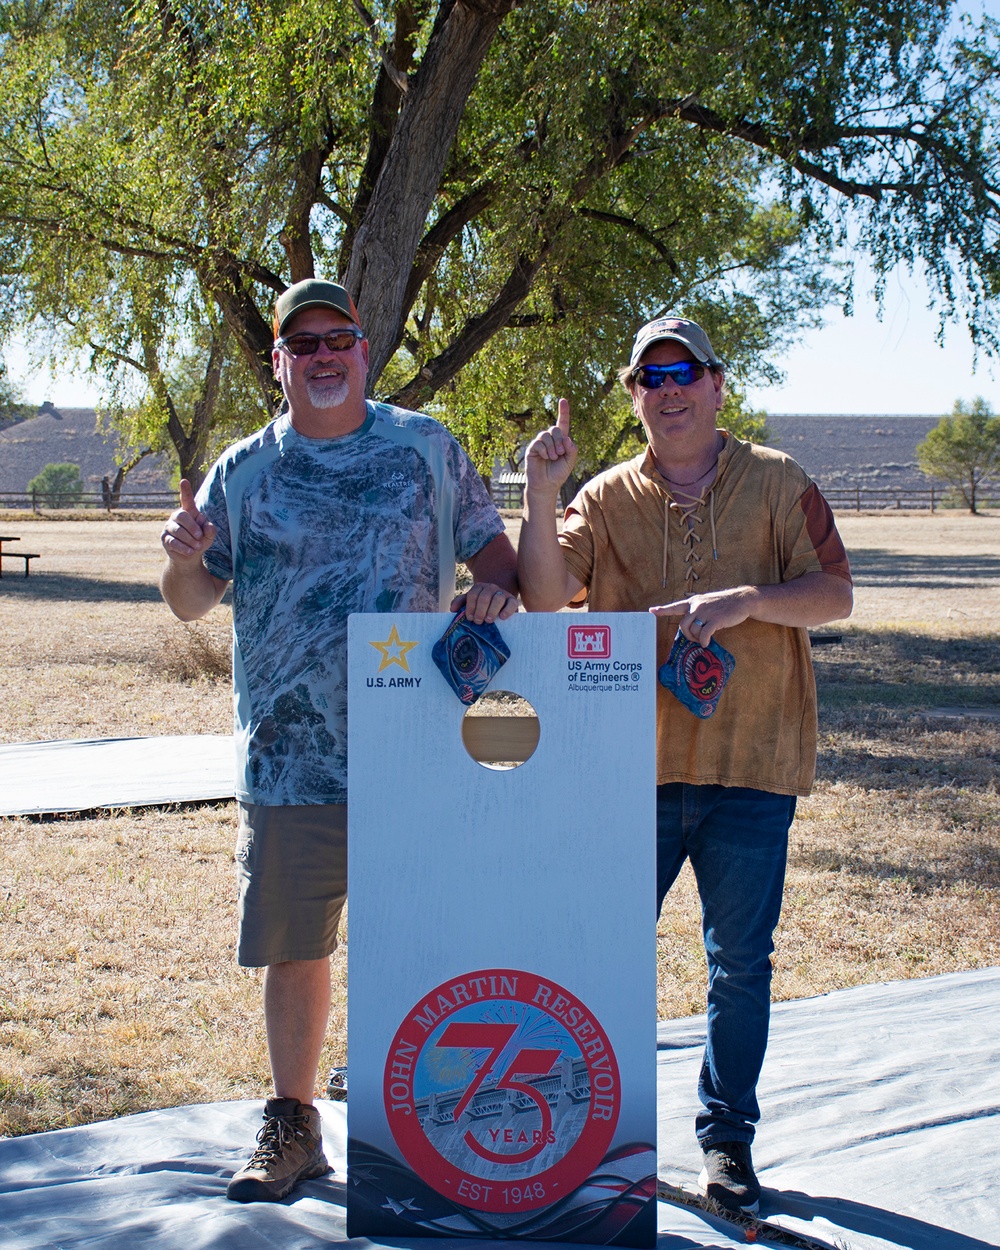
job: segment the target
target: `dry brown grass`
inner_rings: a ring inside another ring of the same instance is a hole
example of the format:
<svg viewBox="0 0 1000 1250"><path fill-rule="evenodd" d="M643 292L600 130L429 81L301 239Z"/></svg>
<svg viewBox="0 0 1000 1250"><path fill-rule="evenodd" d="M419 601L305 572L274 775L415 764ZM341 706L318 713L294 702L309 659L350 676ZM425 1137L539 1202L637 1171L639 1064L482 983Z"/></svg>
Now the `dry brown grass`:
<svg viewBox="0 0 1000 1250"><path fill-rule="evenodd" d="M233 807L232 803L127 811L54 820L12 819L0 821L4 847L0 887L0 1133L13 1134L81 1123L159 1106L259 1096L270 1080L261 1029L259 971L239 969L234 960ZM324 1066L346 1062L345 947L334 956L335 997Z"/></svg>
<svg viewBox="0 0 1000 1250"><path fill-rule="evenodd" d="M221 677L218 671L197 671L191 657L193 646L222 657L228 656L230 619L227 606L191 626L181 625L165 608L156 589L163 555L158 540L163 521L41 521L13 523L4 517L4 533L19 533L23 547L42 554L29 577L6 574L0 582L0 636L4 641L4 664L0 672L0 703L7 711L0 725L0 741L13 742L64 738L230 732L232 712L226 659Z"/></svg>
<svg viewBox="0 0 1000 1250"><path fill-rule="evenodd" d="M858 575L857 608L840 645L815 651L821 694L821 778L793 828L786 902L776 957L775 995L782 1000L848 986L1000 963L1000 814L996 785L1000 721L977 716L1000 710L1000 516L843 516L840 524ZM260 1095L269 1078L259 1016L259 974L240 971L233 962L232 804L205 805L50 820L0 819L0 1133L30 1132L163 1105ZM1 740L228 731L231 703L227 676L228 609L189 629L170 618L155 589L160 564L159 521L97 522L25 521L7 529L43 555L31 577L0 580L0 628L6 664L0 672ZM659 1013L666 1018L703 1010L704 964L693 883L685 871L659 924ZM323 1067L346 1059L345 952L335 957L335 1005ZM963 705L968 714L941 720L933 709Z"/></svg>

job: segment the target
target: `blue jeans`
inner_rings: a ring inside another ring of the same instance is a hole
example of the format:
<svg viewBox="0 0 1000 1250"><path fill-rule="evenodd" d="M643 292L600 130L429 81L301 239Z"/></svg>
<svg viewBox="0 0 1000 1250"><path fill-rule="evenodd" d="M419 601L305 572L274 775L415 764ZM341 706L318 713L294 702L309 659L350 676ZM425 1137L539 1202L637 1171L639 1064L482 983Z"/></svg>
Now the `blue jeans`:
<svg viewBox="0 0 1000 1250"><path fill-rule="evenodd" d="M673 783L657 786L657 906L658 912L686 857L690 859L701 899L703 935L708 964L707 1041L698 1088L704 1110L696 1117L696 1134L702 1147L725 1141L751 1142L760 1116L756 1088L766 1048L769 1025L772 935L780 916L789 830L795 812L796 798L748 788Z"/></svg>

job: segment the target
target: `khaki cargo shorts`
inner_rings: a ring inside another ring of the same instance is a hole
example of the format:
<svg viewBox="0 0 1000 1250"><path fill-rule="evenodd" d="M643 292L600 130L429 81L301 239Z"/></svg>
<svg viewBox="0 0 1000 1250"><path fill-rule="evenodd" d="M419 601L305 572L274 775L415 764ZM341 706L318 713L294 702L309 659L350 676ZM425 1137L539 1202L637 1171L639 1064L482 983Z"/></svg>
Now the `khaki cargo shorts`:
<svg viewBox="0 0 1000 1250"><path fill-rule="evenodd" d="M239 892L239 931L237 957L241 966L260 967L292 960L314 960L328 956L336 949L338 928L347 893L347 804L284 806L262 806L240 803L235 859Z"/></svg>

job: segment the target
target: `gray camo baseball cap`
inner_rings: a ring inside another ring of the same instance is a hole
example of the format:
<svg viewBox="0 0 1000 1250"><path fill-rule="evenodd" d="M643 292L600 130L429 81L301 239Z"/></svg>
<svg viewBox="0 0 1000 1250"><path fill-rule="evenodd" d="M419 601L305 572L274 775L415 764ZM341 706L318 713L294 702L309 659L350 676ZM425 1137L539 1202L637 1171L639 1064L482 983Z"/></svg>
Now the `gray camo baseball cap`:
<svg viewBox="0 0 1000 1250"><path fill-rule="evenodd" d="M654 343L666 340L677 341L689 349L699 363L719 366L723 364L716 355L705 331L691 320L669 314L646 323L638 330L630 358L630 366L635 366L649 347Z"/></svg>

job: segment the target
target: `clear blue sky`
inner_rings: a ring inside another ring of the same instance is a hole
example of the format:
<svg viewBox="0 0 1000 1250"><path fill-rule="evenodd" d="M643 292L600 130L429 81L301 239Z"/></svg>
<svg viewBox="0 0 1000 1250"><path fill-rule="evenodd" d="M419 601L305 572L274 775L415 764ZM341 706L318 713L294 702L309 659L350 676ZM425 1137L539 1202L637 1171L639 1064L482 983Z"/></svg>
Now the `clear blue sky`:
<svg viewBox="0 0 1000 1250"><path fill-rule="evenodd" d="M880 321L872 295L870 277L863 271L856 276L854 315L846 319L838 309L829 309L822 329L811 332L775 361L787 377L781 386L752 389L747 396L752 406L772 412L939 414L950 412L956 399L982 395L996 410L1000 410L1000 362L981 357L975 368L969 334L963 325L948 322L943 346L936 343L937 313L927 310L928 292L919 279L899 270L889 278ZM9 372L29 402L40 403L48 398L58 406L93 406L99 396L82 367L52 378L46 370L31 370L25 351L15 346L4 353ZM1000 0L973 0L962 6L968 12L1000 17Z"/></svg>
<svg viewBox="0 0 1000 1250"><path fill-rule="evenodd" d="M752 406L776 413L877 413L941 415L950 412L956 399L968 400L981 394L996 410L1000 410L1000 362L981 355L974 368L972 344L965 325L947 322L943 345L937 344L938 314L927 310L927 289L902 270L893 275L887 286L880 320L867 276L856 279L854 313L848 318L835 308L827 311L824 328L807 333L799 344L774 361L786 375L784 385L751 389L747 397Z"/></svg>

